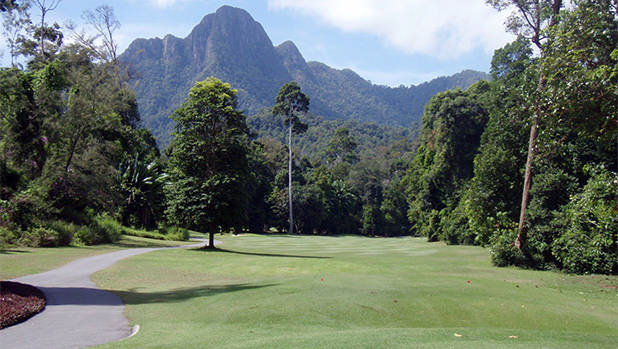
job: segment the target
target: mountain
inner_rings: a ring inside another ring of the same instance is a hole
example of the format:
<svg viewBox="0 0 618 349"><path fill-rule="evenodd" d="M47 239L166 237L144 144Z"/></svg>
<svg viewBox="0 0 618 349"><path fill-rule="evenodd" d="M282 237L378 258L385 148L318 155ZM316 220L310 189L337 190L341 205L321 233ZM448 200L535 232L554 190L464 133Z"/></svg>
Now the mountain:
<svg viewBox="0 0 618 349"><path fill-rule="evenodd" d="M129 66L143 122L153 132L159 143L164 145L169 142L173 124L168 115L186 99L188 91L195 82L213 76L231 84L239 93L240 108L251 114L272 106L279 88L286 82L296 80L310 99L310 108L312 112L327 119L352 119L367 122L408 127L422 116L424 106L432 95L443 90L459 87L465 88L478 80L490 78L487 74L468 70L449 77L442 77L416 86L392 88L373 84L349 69L338 70L318 62L306 62L293 42L287 41L275 47L261 25L244 10L224 5L214 13L205 16L186 38L182 39L170 35L160 38L134 40L120 57L121 61Z"/></svg>

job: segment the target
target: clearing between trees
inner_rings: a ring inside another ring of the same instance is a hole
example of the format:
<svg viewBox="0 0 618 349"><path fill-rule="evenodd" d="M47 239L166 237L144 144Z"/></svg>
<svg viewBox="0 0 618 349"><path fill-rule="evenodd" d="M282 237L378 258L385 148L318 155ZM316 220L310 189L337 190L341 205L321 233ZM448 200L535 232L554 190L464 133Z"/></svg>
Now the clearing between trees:
<svg viewBox="0 0 618 349"><path fill-rule="evenodd" d="M498 348L502 347L591 348L615 348L618 337L618 277L597 275L577 276L554 272L492 267L486 249L470 246L448 246L440 242L428 243L421 238L389 238L239 235L223 237L219 251L189 250L173 250L159 251L124 260L92 276L97 285L120 296L127 306L126 315L132 325L141 325L139 334L129 339L102 346L106 348L163 347L313 347L443 347Z"/></svg>

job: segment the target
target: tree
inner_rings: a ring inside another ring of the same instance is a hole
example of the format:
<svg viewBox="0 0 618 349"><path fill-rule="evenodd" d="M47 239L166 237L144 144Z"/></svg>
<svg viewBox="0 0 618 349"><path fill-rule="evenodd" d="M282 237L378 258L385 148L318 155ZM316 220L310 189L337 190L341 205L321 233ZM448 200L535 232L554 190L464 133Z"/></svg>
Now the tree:
<svg viewBox="0 0 618 349"><path fill-rule="evenodd" d="M157 161L148 161L142 154L137 153L132 157L128 158L121 162L117 179L120 191L123 195L123 202L119 210L121 215L122 224L129 226L129 225L143 227L150 229L156 228L157 224L157 219L162 216L160 213L164 204L164 200L163 187L167 177L163 172L160 165Z"/></svg>
<svg viewBox="0 0 618 349"><path fill-rule="evenodd" d="M326 151L327 159L332 167L333 166L343 161L353 163L359 160L355 153L357 146L353 136L350 135L349 129L343 127L339 127L331 138Z"/></svg>
<svg viewBox="0 0 618 349"><path fill-rule="evenodd" d="M299 115L308 112L309 99L301 90L295 81L283 85L276 97L276 103L273 109L273 114L284 116L284 125L288 127L288 150L289 154L288 163L288 184L289 218L289 229L288 233L294 233L293 214L292 177L292 164L293 160L292 147L292 133L304 133L308 127L299 120Z"/></svg>
<svg viewBox="0 0 618 349"><path fill-rule="evenodd" d="M113 8L107 5L97 7L94 11L86 11L83 16L90 26L94 28L97 34L95 38L100 39L102 43L101 48L97 50L102 59L109 62L116 63L117 61L117 51L118 45L113 36L114 32L120 27L120 23L115 17Z"/></svg>
<svg viewBox="0 0 618 349"><path fill-rule="evenodd" d="M561 10L554 24L544 28L541 55L534 57L529 47L533 43L522 37L497 51L492 62L494 84L489 123L483 135L480 153L475 159L474 178L466 194L468 220L472 229L478 233L482 243L491 244L493 262L498 265L518 265L542 269L560 268L578 272L612 272L612 263L604 264L615 259L615 231L611 228L613 214L606 200L612 196L608 183L615 174L618 162L616 140L618 136L616 124L618 97L615 92L618 81L618 30L616 1L607 0L573 0L568 8ZM519 230L517 221L521 216L520 204L524 177L522 173L529 143L530 123L538 115L538 135L534 142L534 160L531 175L535 176L530 188L523 231ZM593 167L607 172L602 181L597 181L598 172L585 170ZM599 187L588 193L590 182ZM607 191L601 195L597 190L605 185ZM519 248L514 244L519 234Z"/></svg>
<svg viewBox="0 0 618 349"><path fill-rule="evenodd" d="M241 231L244 227L247 215L248 194L246 188L248 173L248 131L244 115L237 109L237 92L228 84L211 77L194 85L189 92L188 99L173 113L172 118L176 123L175 139L172 144L168 173L170 177L170 182L166 189L168 197L167 217L169 221L190 229L209 234L209 248L214 249L214 234L218 232Z"/></svg>
<svg viewBox="0 0 618 349"><path fill-rule="evenodd" d="M17 6L15 0L0 0L0 12L8 12L14 9L15 6Z"/></svg>
<svg viewBox="0 0 618 349"><path fill-rule="evenodd" d="M45 22L45 18L48 13L57 9L58 5L60 4L61 0L33 0L34 5L40 10L41 16L41 22L39 38L39 52L42 58L46 56L45 47L45 39L47 35L44 34L48 32L48 28Z"/></svg>
<svg viewBox="0 0 618 349"><path fill-rule="evenodd" d="M511 7L515 7L515 11L512 13L507 21L507 30L517 34L525 36L529 38L531 42L535 44L540 51L541 57L543 57L545 49L545 30L549 27L553 26L557 24L560 10L563 4L563 0L487 0L487 3L491 5L499 11ZM525 243L526 237L526 229L525 224L526 214L526 210L530 200L529 196L532 178L532 166L534 161L536 149L536 142L539 132L539 122L543 115L543 111L538 103L530 101L534 106L534 113L532 118L528 148L528 153L525 170L518 233L515 244L520 250ZM537 92L541 93L545 88L546 79L539 69L537 88Z"/></svg>
<svg viewBox="0 0 618 349"><path fill-rule="evenodd" d="M520 169L525 162L526 148L529 133L525 125L531 113L526 106L525 98L530 91L535 89L536 72L528 68L533 62L529 39L520 36L518 39L495 51L490 68L492 76L489 107L490 112L489 119L481 137L481 145L474 160L474 175L464 195L465 199L460 204L464 204L470 227L476 235L476 242L482 245L488 245L497 225L510 225L518 220L523 180Z"/></svg>
<svg viewBox="0 0 618 349"><path fill-rule="evenodd" d="M20 5L13 4L9 11L2 12L3 28L3 32L6 38L11 57L11 65L13 68L16 64L15 59L19 51L19 43L22 33L31 23L28 11L31 2L25 2Z"/></svg>
<svg viewBox="0 0 618 349"><path fill-rule="evenodd" d="M481 137L488 118L488 113L485 99L489 91L489 82L480 81L465 91L458 89L435 94L426 107L421 134L421 144L407 175L410 208L408 214L414 233L428 237L432 241L443 238L443 227L450 211L454 209L467 182L473 175L474 159L480 145Z"/></svg>

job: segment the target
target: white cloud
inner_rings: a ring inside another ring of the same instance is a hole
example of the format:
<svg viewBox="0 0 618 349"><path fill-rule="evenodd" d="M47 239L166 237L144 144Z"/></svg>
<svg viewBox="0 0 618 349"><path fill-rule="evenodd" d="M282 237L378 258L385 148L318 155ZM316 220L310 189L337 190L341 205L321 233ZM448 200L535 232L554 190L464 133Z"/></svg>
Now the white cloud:
<svg viewBox="0 0 618 349"><path fill-rule="evenodd" d="M442 58L456 58L477 49L481 49L488 53L510 41L514 38L505 32L503 24L507 13L499 13L486 4L484 0L269 0L269 8L277 10L297 10L311 16L317 17L327 24L348 32L366 33L380 37L389 44L411 54L425 54Z"/></svg>
<svg viewBox="0 0 618 349"><path fill-rule="evenodd" d="M173 5L178 1L176 0L149 0L150 3L155 6L161 8L165 8L169 7Z"/></svg>
<svg viewBox="0 0 618 349"><path fill-rule="evenodd" d="M155 7L163 9L168 8L178 3L192 1L190 0L147 0L148 3Z"/></svg>

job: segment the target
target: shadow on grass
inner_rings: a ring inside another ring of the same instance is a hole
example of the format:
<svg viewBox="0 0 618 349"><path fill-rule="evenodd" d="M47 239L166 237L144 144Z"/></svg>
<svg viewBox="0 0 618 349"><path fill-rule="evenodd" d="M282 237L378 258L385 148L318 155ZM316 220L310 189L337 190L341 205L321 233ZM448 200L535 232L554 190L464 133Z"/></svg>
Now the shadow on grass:
<svg viewBox="0 0 618 349"><path fill-rule="evenodd" d="M10 249L0 249L0 254L16 254L31 253L31 251L20 250Z"/></svg>
<svg viewBox="0 0 618 349"><path fill-rule="evenodd" d="M166 244L164 240L156 240L156 242L142 241L118 241L112 245L127 248L150 248L173 247L179 246L181 245Z"/></svg>
<svg viewBox="0 0 618 349"><path fill-rule="evenodd" d="M253 256L270 257L293 258L317 259L329 259L332 257L321 256L317 256L295 255L275 254L265 253L250 252L234 251L220 248L212 249L206 249L200 248L202 249L192 249L192 251L211 252L218 252L234 254Z"/></svg>
<svg viewBox="0 0 618 349"><path fill-rule="evenodd" d="M125 291L109 290L103 290L91 288L75 287L40 287L46 296L47 300L47 306L70 305L93 306L120 306L124 304L142 304L165 303L173 303L195 298L214 296L220 294L276 286L276 284L253 285L249 284L233 284L231 285L207 285L195 287L174 289L173 290L156 292L141 292L134 290Z"/></svg>

